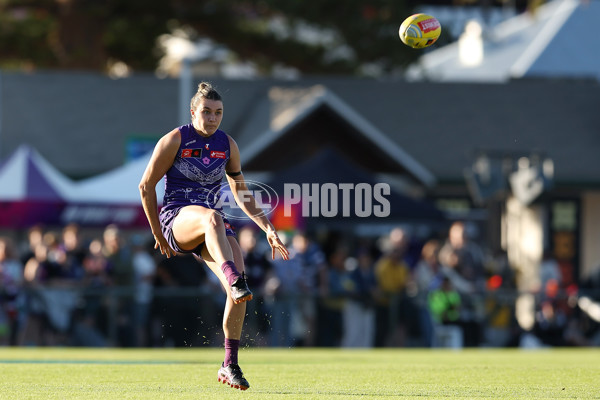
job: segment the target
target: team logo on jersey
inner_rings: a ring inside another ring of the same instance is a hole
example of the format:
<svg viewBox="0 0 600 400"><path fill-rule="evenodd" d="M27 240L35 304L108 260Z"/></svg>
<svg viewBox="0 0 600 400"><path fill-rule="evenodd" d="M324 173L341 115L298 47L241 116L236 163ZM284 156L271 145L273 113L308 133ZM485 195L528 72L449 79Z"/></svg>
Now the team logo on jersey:
<svg viewBox="0 0 600 400"><path fill-rule="evenodd" d="M226 159L226 153L222 151L211 151L210 153L210 157L213 158Z"/></svg>
<svg viewBox="0 0 600 400"><path fill-rule="evenodd" d="M200 149L182 149L181 157L184 158L200 158L202 153L202 150Z"/></svg>

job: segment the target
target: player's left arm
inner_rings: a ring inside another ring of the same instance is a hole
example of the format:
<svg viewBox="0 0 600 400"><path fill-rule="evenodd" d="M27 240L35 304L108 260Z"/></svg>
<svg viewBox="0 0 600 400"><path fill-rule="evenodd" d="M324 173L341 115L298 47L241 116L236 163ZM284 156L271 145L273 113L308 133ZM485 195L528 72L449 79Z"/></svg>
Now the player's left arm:
<svg viewBox="0 0 600 400"><path fill-rule="evenodd" d="M289 259L289 253L287 249L280 239L275 229L263 210L258 204L246 184L241 168L240 152L236 142L228 135L230 147L230 157L226 166L227 179L232 192L237 203L245 213L250 218L266 233L267 239L272 249L272 259L275 255L275 249L279 252L283 259Z"/></svg>

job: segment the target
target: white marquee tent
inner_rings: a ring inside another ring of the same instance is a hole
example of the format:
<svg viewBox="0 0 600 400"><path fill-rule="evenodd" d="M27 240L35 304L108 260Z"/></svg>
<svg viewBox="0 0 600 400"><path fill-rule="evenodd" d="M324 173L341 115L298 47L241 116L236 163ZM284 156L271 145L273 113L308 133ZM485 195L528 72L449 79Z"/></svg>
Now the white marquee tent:
<svg viewBox="0 0 600 400"><path fill-rule="evenodd" d="M153 152L148 153L119 167L105 173L78 182L72 193L70 194L69 199L74 202L103 204L112 203L116 203L124 205L140 205L140 196L138 185ZM164 179L157 184L156 190L159 203L161 205L164 192Z"/></svg>
<svg viewBox="0 0 600 400"><path fill-rule="evenodd" d="M74 183L51 165L34 149L26 145L22 145L8 158L0 165L0 226L5 227L17 228L29 226L38 223L51 223L55 222L56 217L64 205L66 197L74 189Z"/></svg>
<svg viewBox="0 0 600 400"><path fill-rule="evenodd" d="M0 227L23 228L36 224L57 225L76 223L86 226L100 226L115 222L124 227L146 227L147 223L141 204L138 185L151 155L150 153L111 171L77 182L72 181L55 168L30 146L22 145L7 159L0 166ZM164 194L164 179L157 186L157 199L160 205Z"/></svg>
<svg viewBox="0 0 600 400"><path fill-rule="evenodd" d="M74 183L55 168L48 162L33 148L27 145L21 145L0 167L0 201L48 200L57 201L64 199L74 189Z"/></svg>
<svg viewBox="0 0 600 400"><path fill-rule="evenodd" d="M101 225L109 223L115 223L122 226L139 227L148 226L142 206L138 186L141 178L151 156L151 151L145 155L110 171L81 181L77 183L67 197L68 204L62 214L63 221L77 222L83 225ZM164 179L159 182L156 189L158 204L162 204L164 192Z"/></svg>

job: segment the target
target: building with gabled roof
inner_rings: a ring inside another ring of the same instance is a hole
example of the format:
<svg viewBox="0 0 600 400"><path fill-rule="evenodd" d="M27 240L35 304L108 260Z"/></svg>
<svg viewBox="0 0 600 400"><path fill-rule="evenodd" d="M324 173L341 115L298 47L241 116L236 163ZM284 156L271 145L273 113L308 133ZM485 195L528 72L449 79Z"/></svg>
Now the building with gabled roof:
<svg viewBox="0 0 600 400"><path fill-rule="evenodd" d="M267 170L291 166L315 154L327 146L338 147L358 164L374 172L399 174L404 173L419 184L428 187L434 187L436 177L402 148L400 144L381 131L376 126L332 91L320 84L308 87L300 88L272 87L265 97L259 101L267 104L257 104L257 107L264 107L266 113L254 112L249 120L261 119L248 124L259 132L250 132L247 127L236 137L241 149L241 155L246 168L253 170ZM283 148L294 148L291 154L278 151Z"/></svg>
<svg viewBox="0 0 600 400"><path fill-rule="evenodd" d="M272 174L311 158L323 147L332 146L382 181L389 182L400 192L418 198L424 198L465 213L452 216L493 222L493 230L500 232L502 222L496 211L474 206L465 175L483 153L495 161L508 159L514 165L519 158L535 154L552 160L554 167L552 188L541 200L549 211L548 220L571 221L569 236L560 248L581 249L570 262L588 272L599 263L600 253L593 242L600 234L598 191L600 184L600 138L600 85L598 81L552 80L514 80L502 85L490 83L452 83L414 82L325 77L288 81L262 79L250 81L210 79L224 97L225 117L221 127L240 144L244 174ZM128 142L142 138L153 142L179 124L179 81L142 75L119 80L83 73L42 72L30 74L2 73L0 87L1 103L0 157L5 158L24 142L35 148L60 171L73 178L89 177L124 164ZM548 225L543 244L553 246L554 230L562 228ZM503 178L506 186L492 192L492 197L506 195L511 189ZM491 241L501 242L498 234Z"/></svg>

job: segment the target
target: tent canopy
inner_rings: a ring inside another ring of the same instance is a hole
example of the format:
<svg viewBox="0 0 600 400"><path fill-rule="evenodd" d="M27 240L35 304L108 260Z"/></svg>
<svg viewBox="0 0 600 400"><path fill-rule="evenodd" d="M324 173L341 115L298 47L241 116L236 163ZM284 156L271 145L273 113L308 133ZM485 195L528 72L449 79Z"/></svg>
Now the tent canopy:
<svg viewBox="0 0 600 400"><path fill-rule="evenodd" d="M102 226L113 222L124 227L146 227L147 223L140 200L138 184L151 154L145 156L107 173L75 183L62 174L50 164L34 149L26 145L21 145L0 167L0 226L15 228L25 228L35 224L62 225L69 223L76 223L86 226ZM164 192L164 186L161 181L157 188L157 196L160 203Z"/></svg>
<svg viewBox="0 0 600 400"><path fill-rule="evenodd" d="M0 166L0 226L15 228L21 228L40 223L52 224L57 222L60 212L64 206L66 197L73 187L73 182L62 174L51 165L34 149L26 145L22 145Z"/></svg>
<svg viewBox="0 0 600 400"><path fill-rule="evenodd" d="M34 149L27 145L22 145L0 166L0 201L24 201L28 200L37 201L61 201L72 191L74 183L51 165Z"/></svg>
<svg viewBox="0 0 600 400"><path fill-rule="evenodd" d="M76 186L70 195L69 200L73 202L83 203L106 204L140 205L140 195L138 187L142 176L151 157L152 151L146 154L117 168L102 174L78 182ZM157 185L156 190L158 203L161 204L164 194L164 178Z"/></svg>

